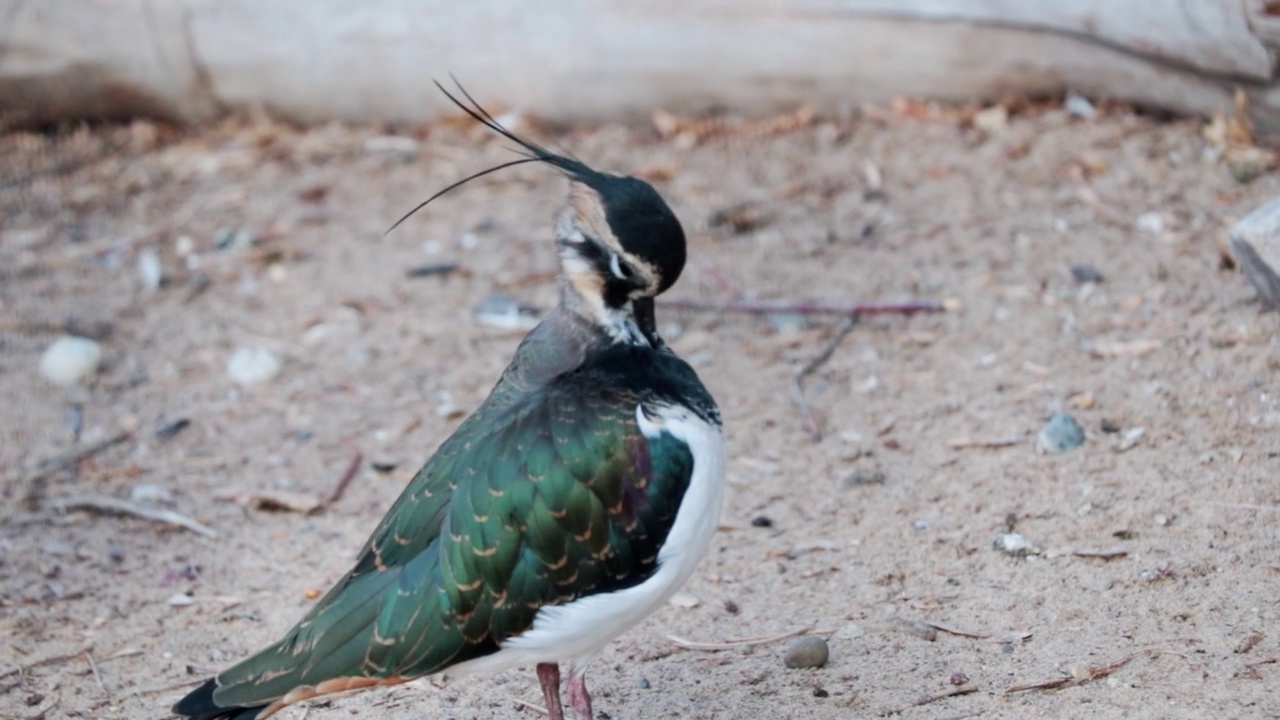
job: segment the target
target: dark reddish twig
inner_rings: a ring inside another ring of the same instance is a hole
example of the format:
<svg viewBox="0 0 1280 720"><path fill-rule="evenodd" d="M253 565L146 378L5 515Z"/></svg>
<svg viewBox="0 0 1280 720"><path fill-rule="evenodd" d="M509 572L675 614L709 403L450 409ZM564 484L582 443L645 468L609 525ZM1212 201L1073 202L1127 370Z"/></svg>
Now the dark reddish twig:
<svg viewBox="0 0 1280 720"><path fill-rule="evenodd" d="M858 315L885 314L906 314L942 312L947 311L949 303L935 300L913 300L884 303L864 302L845 302L818 300L768 299L741 299L723 303L710 302L678 297L661 301L665 307L701 311L730 312L752 314L790 313L807 314Z"/></svg>
<svg viewBox="0 0 1280 720"><path fill-rule="evenodd" d="M359 449L352 447L353 454L348 464L329 495L325 501L325 505L331 505L337 502L343 495L356 474L363 460L363 454Z"/></svg>

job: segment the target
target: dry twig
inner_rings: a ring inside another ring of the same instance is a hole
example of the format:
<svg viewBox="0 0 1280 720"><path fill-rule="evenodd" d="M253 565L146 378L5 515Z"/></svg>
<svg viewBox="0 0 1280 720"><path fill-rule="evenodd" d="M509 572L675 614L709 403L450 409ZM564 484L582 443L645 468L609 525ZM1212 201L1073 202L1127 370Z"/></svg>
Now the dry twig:
<svg viewBox="0 0 1280 720"><path fill-rule="evenodd" d="M25 479L21 487L25 488L24 493L24 503L33 510L42 498L45 480L62 470L73 467L85 460L132 437L132 431L122 431L116 435L93 444L71 450L40 462L35 473Z"/></svg>
<svg viewBox="0 0 1280 720"><path fill-rule="evenodd" d="M807 315L822 314L852 316L857 315L931 313L953 311L960 305L957 301L914 300L892 303L858 302L853 303L803 299L763 300L740 299L725 303L708 302L689 298L677 297L661 301L664 307L697 311L758 314L791 313Z"/></svg>
<svg viewBox="0 0 1280 720"><path fill-rule="evenodd" d="M150 508L114 498L86 496L74 496L68 498L51 501L50 506L60 511L85 510L108 513L117 513L129 515L156 522L176 525L210 538L217 538L217 533L211 528L174 511L158 508Z"/></svg>
<svg viewBox="0 0 1280 720"><path fill-rule="evenodd" d="M363 455L359 449L353 447L353 453L350 461L329 495L323 503L327 505L331 505L337 502L342 496L350 483L357 473L363 459Z"/></svg>
<svg viewBox="0 0 1280 720"><path fill-rule="evenodd" d="M672 635L668 635L668 640L681 649L712 652L737 648L768 644L804 635L826 635L835 631L829 629L817 630L811 627L804 627L797 630L770 635L735 639L722 642L705 642L691 640Z"/></svg>
<svg viewBox="0 0 1280 720"><path fill-rule="evenodd" d="M856 324L857 315L849 315L843 319L836 332L824 348L792 378L792 392L793 400L803 416L806 430L814 442L820 441L824 435L816 416L805 395L804 386L805 378L828 361L840 343Z"/></svg>
<svg viewBox="0 0 1280 720"><path fill-rule="evenodd" d="M0 673L0 679L8 677L15 674L24 674L37 667L65 662L73 659L91 651L94 645L90 644L82 647L74 651L48 657L23 665L15 667Z"/></svg>
<svg viewBox="0 0 1280 720"><path fill-rule="evenodd" d="M912 708L926 705L949 698L971 694L978 691L978 687L973 685L964 685L938 694L921 696L911 703L911 704L901 708L886 710L879 713L880 716L884 716L900 714Z"/></svg>
<svg viewBox="0 0 1280 720"><path fill-rule="evenodd" d="M1105 665L1097 666L1078 666L1073 668L1070 675L1053 679L1013 685L1004 691L1005 695L1032 690L1049 690L1078 685L1091 681L1107 677L1138 657L1165 654L1171 654L1186 658L1186 656L1170 650L1152 649L1133 653L1121 659Z"/></svg>

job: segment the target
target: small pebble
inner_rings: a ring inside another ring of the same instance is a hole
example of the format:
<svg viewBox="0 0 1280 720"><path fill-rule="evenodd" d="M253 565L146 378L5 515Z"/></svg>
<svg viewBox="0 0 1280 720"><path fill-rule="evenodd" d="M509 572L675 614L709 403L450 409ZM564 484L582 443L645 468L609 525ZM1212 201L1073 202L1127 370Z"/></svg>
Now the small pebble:
<svg viewBox="0 0 1280 720"><path fill-rule="evenodd" d="M266 349L258 348L240 348L233 354L228 363L227 372L233 381L245 385L255 384L265 382L275 377L281 369L281 362L275 355Z"/></svg>
<svg viewBox="0 0 1280 720"><path fill-rule="evenodd" d="M794 669L823 667L827 663L829 656L829 649L828 644L824 638L816 636L803 636L792 639L786 648L783 660L786 667Z"/></svg>
<svg viewBox="0 0 1280 720"><path fill-rule="evenodd" d="M1078 264L1070 267L1070 272L1075 282L1082 285L1088 283L1098 284L1102 282L1104 278L1101 272L1094 266L1087 264Z"/></svg>
<svg viewBox="0 0 1280 720"><path fill-rule="evenodd" d="M963 672L958 671L951 674L949 681L952 686L962 686L969 683L969 677Z"/></svg>
<svg viewBox="0 0 1280 720"><path fill-rule="evenodd" d="M166 440L173 438L183 430L190 425L191 421L187 418L179 418L174 420L164 423L155 430L154 435L157 439Z"/></svg>
<svg viewBox="0 0 1280 720"><path fill-rule="evenodd" d="M152 248L144 248L138 254L138 268L143 287L147 292L154 292L160 288L163 280L163 270L158 253Z"/></svg>
<svg viewBox="0 0 1280 720"><path fill-rule="evenodd" d="M1058 412L1053 415L1037 437L1037 448L1042 452L1052 454L1059 454L1081 446L1085 440L1085 435L1083 429L1073 417L1063 412Z"/></svg>
<svg viewBox="0 0 1280 720"><path fill-rule="evenodd" d="M1115 451L1119 453L1125 452L1136 446L1145 433L1145 428L1141 427L1134 427L1124 431L1115 446Z"/></svg>
<svg viewBox="0 0 1280 720"><path fill-rule="evenodd" d="M637 681L636 686L639 689L648 689L651 687L650 683L647 679L642 677Z"/></svg>
<svg viewBox="0 0 1280 720"><path fill-rule="evenodd" d="M1139 215L1135 222L1137 229L1143 232L1153 235L1159 235L1165 230L1165 223L1163 217L1160 213L1152 211Z"/></svg>
<svg viewBox="0 0 1280 720"><path fill-rule="evenodd" d="M98 370L102 356L101 346L95 341L82 337L67 335L57 339L47 348L39 363L39 374L50 382L64 386L71 386L90 376Z"/></svg>
<svg viewBox="0 0 1280 720"><path fill-rule="evenodd" d="M731 599L725 599L723 602L723 606L726 611L731 614L739 614L740 609L736 602Z"/></svg>
<svg viewBox="0 0 1280 720"><path fill-rule="evenodd" d="M1064 99L1063 105L1065 110L1072 115L1084 119L1092 119L1096 114L1096 110L1092 102L1083 96L1073 92L1068 92Z"/></svg>
<svg viewBox="0 0 1280 720"><path fill-rule="evenodd" d="M185 593L176 593L168 597L167 604L171 606L188 606L194 604L194 599Z"/></svg>
<svg viewBox="0 0 1280 720"><path fill-rule="evenodd" d="M458 262L440 262L438 263L432 263L415 267L406 271L406 276L410 278L418 278L438 276L445 277L449 276L459 268Z"/></svg>
<svg viewBox="0 0 1280 720"><path fill-rule="evenodd" d="M251 233L239 229L220 227L215 233L214 240L215 249L223 251L250 247L256 243L256 239Z"/></svg>
<svg viewBox="0 0 1280 720"><path fill-rule="evenodd" d="M864 468L855 470L844 478L843 485L846 488L875 485L884 485L886 482L886 476L883 471L876 469L866 469Z"/></svg>
<svg viewBox="0 0 1280 720"><path fill-rule="evenodd" d="M1107 418L1103 418L1100 424L1100 428L1102 432L1110 434L1119 432L1123 428L1113 420Z"/></svg>
<svg viewBox="0 0 1280 720"><path fill-rule="evenodd" d="M1040 554L1040 550L1033 545L1026 537L1018 533L1003 533L994 540L993 546L1008 555L1021 557Z"/></svg>
<svg viewBox="0 0 1280 720"><path fill-rule="evenodd" d="M805 315L801 313L771 313L766 318L773 330L778 333L783 334L799 333L806 330L810 327L809 318Z"/></svg>

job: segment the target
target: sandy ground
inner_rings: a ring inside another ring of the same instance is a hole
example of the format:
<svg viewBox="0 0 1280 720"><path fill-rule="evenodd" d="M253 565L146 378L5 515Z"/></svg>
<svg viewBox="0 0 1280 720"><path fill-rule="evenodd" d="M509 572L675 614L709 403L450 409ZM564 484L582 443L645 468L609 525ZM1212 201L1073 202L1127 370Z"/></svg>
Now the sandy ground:
<svg viewBox="0 0 1280 720"><path fill-rule="evenodd" d="M1232 222L1280 191L1276 175L1241 184L1211 158L1197 121L1163 122L1121 111L1085 122L1050 107L984 133L952 123L910 120L821 122L781 135L664 140L647 128L589 128L551 137L600 168L650 175L689 229L691 264L670 296L719 303L745 298L863 301L958 299L958 313L865 317L807 379L806 392L824 436L815 442L792 398L792 378L833 339L839 319L660 309L661 328L722 403L730 454L724 527L683 597L603 651L589 676L600 718L964 718L1280 718L1280 317L1263 309L1240 274L1220 268L1218 241ZM550 218L567 187L545 168L519 167L448 196L386 238L380 234L408 208L451 181L511 156L502 144L451 124L401 136L370 128L291 129L259 119L188 134L142 124L51 137L0 136L0 388L4 511L0 537L0 717L160 718L188 686L277 637L343 570L408 477L494 383L521 334L476 323L472 308L497 291L544 310L555 303ZM536 718L540 697L532 670L364 692L285 711L290 718ZM36 374L41 353L65 324L103 337L103 369L87 387L54 388ZM177 512L216 529L216 538L142 519L56 507L66 498L116 498ZM830 639L830 662L820 670L783 667L784 640L750 646L732 641L808 628ZM271 491L326 498L358 450L362 459L341 499L315 514L247 508L241 499ZM1037 454L1034 437L1055 410L1069 411L1088 431L1085 446L1062 455ZM240 347L269 349L285 363L274 380L244 388L228 379L228 358ZM133 429L127 440L33 483L42 461L112 437ZM157 253L167 281L153 293L139 279L139 255ZM1038 554L1014 558L992 546L1012 527ZM1101 271L1102 283L1078 284L1067 269L1083 262ZM451 276L409 277L412 267L457 262ZM729 644L719 651L679 649L670 637ZM166 440L155 429L183 417L191 424ZM1076 677L1060 689L1009 689ZM884 179L880 193L866 180L870 162Z"/></svg>

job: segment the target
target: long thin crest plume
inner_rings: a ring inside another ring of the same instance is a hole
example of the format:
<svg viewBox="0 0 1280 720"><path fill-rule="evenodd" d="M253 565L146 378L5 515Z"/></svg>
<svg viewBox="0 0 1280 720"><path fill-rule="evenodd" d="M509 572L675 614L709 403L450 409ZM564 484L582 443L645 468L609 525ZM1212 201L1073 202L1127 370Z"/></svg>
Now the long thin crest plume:
<svg viewBox="0 0 1280 720"><path fill-rule="evenodd" d="M500 135L518 144L525 152L525 157L500 164L473 174L446 187L419 204L403 216L384 232L384 237L434 200L471 181L509 167L532 162L542 162L557 168L576 179L587 181L600 175L580 161L550 152L541 146L518 136L504 127L469 94L456 78L450 75L462 96L471 104L464 103L451 93L438 81L432 81L448 99L482 125Z"/></svg>

